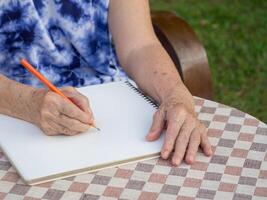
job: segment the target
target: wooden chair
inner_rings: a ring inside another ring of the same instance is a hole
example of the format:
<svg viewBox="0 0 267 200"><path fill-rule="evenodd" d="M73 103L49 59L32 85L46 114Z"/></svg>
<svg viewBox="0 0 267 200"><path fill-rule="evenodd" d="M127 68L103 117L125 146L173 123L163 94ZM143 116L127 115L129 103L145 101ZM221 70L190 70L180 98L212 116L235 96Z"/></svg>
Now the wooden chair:
<svg viewBox="0 0 267 200"><path fill-rule="evenodd" d="M208 61L205 50L202 44L197 37L195 33L185 20L170 12L162 11L155 11L151 13L154 29L158 37L162 44L169 54L176 66L184 83L193 95L208 99L212 99L213 97L211 74Z"/></svg>

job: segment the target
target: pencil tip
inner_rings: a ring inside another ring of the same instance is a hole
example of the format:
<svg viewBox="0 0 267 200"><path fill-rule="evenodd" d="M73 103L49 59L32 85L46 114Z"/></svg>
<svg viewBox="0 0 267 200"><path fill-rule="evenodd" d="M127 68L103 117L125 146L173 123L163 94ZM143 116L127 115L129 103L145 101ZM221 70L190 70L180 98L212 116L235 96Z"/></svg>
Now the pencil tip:
<svg viewBox="0 0 267 200"><path fill-rule="evenodd" d="M99 131L101 131L101 129L95 126L94 127L95 129Z"/></svg>
<svg viewBox="0 0 267 200"><path fill-rule="evenodd" d="M98 131L101 131L100 127L99 129L93 122L93 124L89 124L89 125Z"/></svg>

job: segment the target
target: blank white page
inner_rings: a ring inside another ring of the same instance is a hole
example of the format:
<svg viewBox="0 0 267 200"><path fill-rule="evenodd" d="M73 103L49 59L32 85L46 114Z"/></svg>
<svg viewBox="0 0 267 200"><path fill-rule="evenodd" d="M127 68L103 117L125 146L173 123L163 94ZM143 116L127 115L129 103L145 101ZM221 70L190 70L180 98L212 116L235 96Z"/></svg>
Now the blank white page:
<svg viewBox="0 0 267 200"><path fill-rule="evenodd" d="M77 89L82 93L89 98L90 104L93 111L97 126L102 129L99 133L93 129L85 133L74 136L47 136L37 127L21 120L2 115L0 115L0 146L13 165L17 170L23 179L29 184L33 184L73 175L107 167L118 165L118 163L128 162L132 159L141 159L142 157L155 155L159 152L162 144L162 138L154 142L146 142L145 137L149 130L155 110L155 108L151 105L124 82L115 82L101 85L91 86Z"/></svg>

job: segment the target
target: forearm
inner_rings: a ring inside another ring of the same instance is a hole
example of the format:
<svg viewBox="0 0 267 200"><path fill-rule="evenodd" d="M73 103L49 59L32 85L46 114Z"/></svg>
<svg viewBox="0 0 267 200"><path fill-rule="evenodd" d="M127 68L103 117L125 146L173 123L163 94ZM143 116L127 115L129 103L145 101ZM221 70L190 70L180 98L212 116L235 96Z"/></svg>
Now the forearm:
<svg viewBox="0 0 267 200"><path fill-rule="evenodd" d="M0 114L3 114L18 118L34 123L37 117L32 110L34 110L33 106L35 106L36 105L30 101L34 101L32 98L34 94L37 90L29 86L24 85L14 81L7 78L0 74Z"/></svg>
<svg viewBox="0 0 267 200"><path fill-rule="evenodd" d="M157 102L162 103L164 99L173 97L173 96L192 111L194 110L194 102L192 96L183 83L176 68L173 63L171 59L167 53L163 48L160 43L156 42L155 43L141 48L134 51L130 53L127 60L126 67L124 67L126 71L142 90L156 100Z"/></svg>

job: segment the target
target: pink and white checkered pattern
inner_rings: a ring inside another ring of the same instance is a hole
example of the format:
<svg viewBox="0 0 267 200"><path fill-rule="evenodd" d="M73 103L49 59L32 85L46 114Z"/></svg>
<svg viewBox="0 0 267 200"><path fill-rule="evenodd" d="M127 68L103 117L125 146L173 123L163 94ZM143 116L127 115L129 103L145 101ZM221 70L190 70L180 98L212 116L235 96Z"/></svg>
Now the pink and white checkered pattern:
<svg viewBox="0 0 267 200"><path fill-rule="evenodd" d="M23 183L19 176L1 151L0 152L0 199L22 199L26 200L45 199L55 200L64 199L76 200L77 199L85 200L104 199L138 199L142 200L165 199L169 200L176 199L182 200L207 199L263 200L267 198L267 125L249 115L235 109L210 101L195 97L196 107L198 114L198 118L208 126L208 134L215 153L212 157L206 157L199 152L196 162L191 166L184 164L178 167L172 167L169 161L159 159L155 159L101 171L90 174L86 174L51 182L34 186L28 186Z"/></svg>

